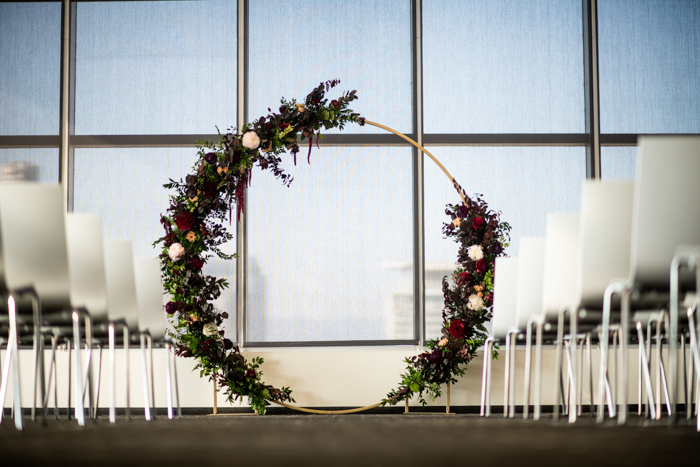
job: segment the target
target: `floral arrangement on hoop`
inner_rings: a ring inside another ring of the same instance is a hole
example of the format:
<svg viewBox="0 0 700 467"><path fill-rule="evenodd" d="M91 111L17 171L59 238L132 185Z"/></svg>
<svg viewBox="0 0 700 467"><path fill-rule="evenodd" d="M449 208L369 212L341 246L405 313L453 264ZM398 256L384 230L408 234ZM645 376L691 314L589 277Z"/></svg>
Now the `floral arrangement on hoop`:
<svg viewBox="0 0 700 467"><path fill-rule="evenodd" d="M478 348L483 345L488 335L484 324L492 318L494 265L496 258L503 255L510 239L510 224L500 220L500 213L491 210L478 193L474 199L469 198L461 187L455 183L455 187L462 193L465 203L455 205L447 205L445 213L451 218L451 222L443 224L443 235L459 243L458 266L450 278L444 277L442 283L444 299L442 334L440 339L431 340L426 344L427 350L417 356L406 359L407 367L398 389L390 391L383 403L392 405L417 395L421 404L426 405L425 394L429 395L433 400L441 395L441 385L457 383L456 377L464 375L465 367L475 356ZM493 358L498 356L494 350Z"/></svg>
<svg viewBox="0 0 700 467"><path fill-rule="evenodd" d="M280 155L288 151L293 155L295 164L300 148L298 142L308 140L308 162L315 138L317 144L322 129L343 128L346 123L352 122L364 125L365 120L347 107L356 97L356 91L347 92L337 99L327 100L324 93L339 84L339 79L319 84L302 102L281 100L279 113L272 112L244 126L240 132L232 128L221 136L218 143L197 141L198 159L193 168L193 172L180 181L170 180L164 187L175 191L165 215L160 219L165 235L154 242L154 246L162 244L161 260L164 289L171 297L165 308L173 325L178 355L197 359L200 376L207 376L223 389L230 403L246 395L251 408L263 415L270 401L293 401L290 388L279 389L263 383L260 369L263 359L257 356L248 362L220 327L229 314L215 308L211 301L219 297L228 284L226 280L206 275L202 271L204 264L215 255L226 260L234 258L221 250L222 245L233 238L224 225L227 216L230 224L233 204L237 204L237 217L241 215L244 205L245 188L250 185L253 167L257 165L261 170L269 170L287 186L293 181L280 167Z"/></svg>

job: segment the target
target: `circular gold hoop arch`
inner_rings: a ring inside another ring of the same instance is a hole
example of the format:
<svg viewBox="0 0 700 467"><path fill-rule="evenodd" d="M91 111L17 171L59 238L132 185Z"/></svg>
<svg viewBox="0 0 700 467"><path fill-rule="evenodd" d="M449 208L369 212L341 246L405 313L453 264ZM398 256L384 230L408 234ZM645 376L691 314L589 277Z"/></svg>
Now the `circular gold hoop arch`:
<svg viewBox="0 0 700 467"><path fill-rule="evenodd" d="M403 134L391 128L371 121L365 120L365 124L367 124L381 128L394 134L407 141L420 150L429 157L436 163L448 178L460 196L464 204L467 204L465 196L460 186L442 164L428 151L422 146L415 141ZM380 406L383 402L379 402L368 406L351 409L334 411L303 408L277 401L270 401L274 403L289 409L307 413L328 415L349 414L365 411ZM447 412L449 413L450 400L449 382L448 382L446 394L447 398ZM216 402L216 393L215 400Z"/></svg>

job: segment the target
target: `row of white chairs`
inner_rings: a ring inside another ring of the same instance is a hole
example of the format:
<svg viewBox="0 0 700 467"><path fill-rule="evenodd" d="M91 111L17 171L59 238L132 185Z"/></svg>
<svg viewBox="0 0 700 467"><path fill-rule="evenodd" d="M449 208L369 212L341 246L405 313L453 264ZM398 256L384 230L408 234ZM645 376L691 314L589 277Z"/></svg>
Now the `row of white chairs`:
<svg viewBox="0 0 700 467"><path fill-rule="evenodd" d="M526 335L524 417L528 416L530 401L531 343L532 328L536 330L534 417L540 417L542 341L548 338L556 343L554 419L558 418L563 394L569 397L564 409L573 423L581 412L584 374L581 355L585 344L592 408L594 395L590 340L598 338L601 358L597 394L597 420L602 423L606 412L624 425L627 415L628 372L627 351L631 339L637 338L639 353L638 411L644 410L653 418L661 418L662 392L667 412L675 419L679 396L678 345L684 359L687 338L691 356L684 366L686 414L690 418L692 404L698 402L700 375L700 358L694 312L697 307L696 291L700 280L700 208L700 184L696 181L700 168L700 136L645 136L639 138L636 179L632 181L584 181L580 213L548 214L545 238L521 238L518 258L497 258L496 265L492 336L488 339L484 353L488 356L495 341L506 342L506 367L504 395L504 415L514 417L515 338ZM482 386L482 415L490 415L491 361L486 358ZM668 364L664 364L662 340L668 343ZM615 347L620 351L609 353L610 333ZM651 353L651 339L656 339L656 354ZM567 362L565 378L561 374L565 357ZM618 381L609 378L612 365ZM630 336L630 324L635 334ZM649 370L653 359L654 371Z"/></svg>
<svg viewBox="0 0 700 467"><path fill-rule="evenodd" d="M143 366L144 416L149 420L155 417L155 391L152 347L154 342L163 344L167 350L166 375L168 417L173 418L173 385L179 417L180 411L174 353L170 341L166 338L160 263L158 258L133 259L130 240L103 240L100 216L88 214L65 213L62 186L31 183L0 184L0 293L8 305L0 320L0 333L7 341L0 390L0 407L4 407L9 384L13 381L13 412L16 429L23 429L19 363L19 343L33 345L34 377L32 419L39 410L46 421L51 384L54 389L54 416L58 417L56 347L61 343L74 352L68 368L73 367L69 383L68 418L73 400L75 417L80 425L85 425L85 399L87 395L89 417L97 417L103 345L109 346L110 403L109 416L111 423L116 422L116 345L121 343L125 351L126 414L129 418L129 344L140 342ZM52 342L48 384L45 373L44 349L48 338ZM97 380L93 381L93 349L99 352ZM5 412L0 411L0 423Z"/></svg>

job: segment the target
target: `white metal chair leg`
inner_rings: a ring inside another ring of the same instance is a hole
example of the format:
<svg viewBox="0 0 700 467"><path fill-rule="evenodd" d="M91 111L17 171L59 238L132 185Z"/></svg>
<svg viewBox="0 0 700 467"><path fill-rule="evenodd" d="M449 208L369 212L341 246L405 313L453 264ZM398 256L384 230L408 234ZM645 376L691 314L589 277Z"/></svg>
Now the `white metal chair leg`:
<svg viewBox="0 0 700 467"><path fill-rule="evenodd" d="M150 369L151 398L151 410L152 418L155 419L157 418L155 397L155 384L154 369L153 348L153 344L152 337L149 333L147 336L147 348L149 353Z"/></svg>
<svg viewBox="0 0 700 467"><path fill-rule="evenodd" d="M103 353L102 344L97 344L99 360L98 363L97 375L96 388L95 401L93 414L93 418L97 419L98 413L99 403L101 384L101 373Z"/></svg>
<svg viewBox="0 0 700 467"><path fill-rule="evenodd" d="M554 393L555 397L553 407L553 420L556 422L559 418L559 407L561 400L561 395L560 388L562 377L562 353L564 337L564 331L565 315L566 309L562 308L559 312L558 319L555 364L555 383Z"/></svg>
<svg viewBox="0 0 700 467"><path fill-rule="evenodd" d="M524 384L523 413L523 419L527 419L529 415L530 403L531 370L532 354L532 327L537 324L537 320L533 318L527 322L526 337L526 352L525 361Z"/></svg>
<svg viewBox="0 0 700 467"><path fill-rule="evenodd" d="M144 399L144 415L146 420L151 421L151 404L148 377L148 369L145 343L146 339L146 335L142 332L140 335L140 339L142 360Z"/></svg>
<svg viewBox="0 0 700 467"><path fill-rule="evenodd" d="M80 426L84 426L85 422L84 415L83 395L82 386L82 373L81 350L80 345L81 341L80 332L80 317L77 311L74 311L72 315L73 321L73 336L75 348L74 362L75 366L75 374L74 384L75 394L75 416Z"/></svg>
<svg viewBox="0 0 700 467"><path fill-rule="evenodd" d="M110 395L109 418L111 423L116 423L116 370L115 327L114 323L110 323L108 328L109 346L109 363L110 385Z"/></svg>
<svg viewBox="0 0 700 467"><path fill-rule="evenodd" d="M49 369L48 384L45 397L43 402L44 412L44 418L47 418L48 412L48 401L51 390L52 383L56 391L56 384L53 383L57 383L55 378L56 374L56 343L57 339L55 335L51 335L51 360ZM56 409L54 409L54 414L56 419L58 419ZM54 398L56 402L56 397L54 397Z"/></svg>
<svg viewBox="0 0 700 467"><path fill-rule="evenodd" d="M643 351L644 347L644 337L642 331L642 326L639 321L636 325L638 334L640 355L642 359L642 367L644 379L646 387L647 398L648 402L647 406L649 410L652 419L656 419L656 409L653 398L653 393L648 361L646 358L646 352Z"/></svg>
<svg viewBox="0 0 700 467"><path fill-rule="evenodd" d="M4 411L4 403L9 380L10 372L12 373L13 381L13 405L15 426L19 431L23 430L23 424L21 406L19 370L19 359L17 329L16 316L16 305L14 297L11 294L8 298L8 309L9 325L8 344L5 364L3 370L2 383L0 387L0 399L3 409L0 413L0 423L2 420L2 414Z"/></svg>
<svg viewBox="0 0 700 467"><path fill-rule="evenodd" d="M489 374L489 369L491 362L491 356L490 349L494 338L489 336L486 340L484 345L482 377L482 387L480 405L480 416L484 417L487 416L486 411L487 389L487 378ZM171 408L169 405L169 418L172 418L171 412ZM169 389L169 404L171 394Z"/></svg>
<svg viewBox="0 0 700 467"><path fill-rule="evenodd" d="M166 367L165 365L166 373L166 386L167 408L167 415L169 419L173 420L173 401L172 384L171 367L170 346L166 342L165 347ZM481 416L483 416L483 379L482 382L482 406Z"/></svg>
<svg viewBox="0 0 700 467"><path fill-rule="evenodd" d="M541 388L542 366L542 345L544 322L537 322L536 332L535 369L534 405L533 420L539 420L541 413Z"/></svg>

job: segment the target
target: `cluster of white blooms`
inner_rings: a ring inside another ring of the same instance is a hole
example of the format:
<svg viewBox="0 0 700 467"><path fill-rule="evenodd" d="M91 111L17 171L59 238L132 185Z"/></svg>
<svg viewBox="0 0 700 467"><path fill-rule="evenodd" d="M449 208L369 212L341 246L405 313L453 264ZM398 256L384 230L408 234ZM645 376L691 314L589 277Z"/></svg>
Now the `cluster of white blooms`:
<svg viewBox="0 0 700 467"><path fill-rule="evenodd" d="M247 148L252 150L257 149L260 145L261 141L259 135L254 131L249 131L244 134L242 138L242 142L243 146Z"/></svg>
<svg viewBox="0 0 700 467"><path fill-rule="evenodd" d="M203 332L205 336L214 336L218 335L218 332L217 327L215 323L209 322L211 323L206 323L203 327Z"/></svg>
<svg viewBox="0 0 700 467"><path fill-rule="evenodd" d="M169 256L172 261L176 261L178 260L184 255L185 251L184 247L179 243L173 243L170 247L168 252Z"/></svg>
<svg viewBox="0 0 700 467"><path fill-rule="evenodd" d="M481 245L474 245L468 248L468 256L473 260L477 261L483 258L483 250Z"/></svg>
<svg viewBox="0 0 700 467"><path fill-rule="evenodd" d="M477 311L478 311L484 308L484 302L482 297L480 297L476 294L471 294L469 298L469 300L467 306L470 310Z"/></svg>

